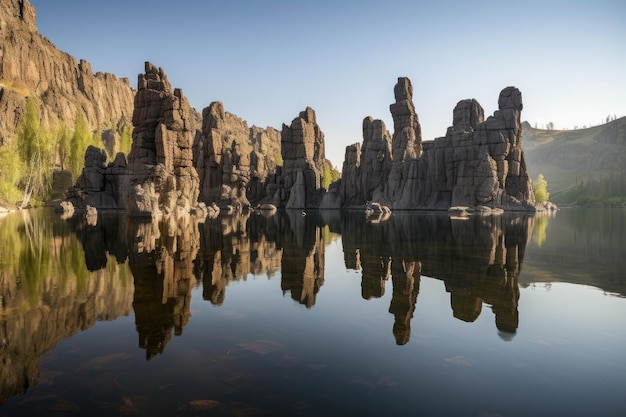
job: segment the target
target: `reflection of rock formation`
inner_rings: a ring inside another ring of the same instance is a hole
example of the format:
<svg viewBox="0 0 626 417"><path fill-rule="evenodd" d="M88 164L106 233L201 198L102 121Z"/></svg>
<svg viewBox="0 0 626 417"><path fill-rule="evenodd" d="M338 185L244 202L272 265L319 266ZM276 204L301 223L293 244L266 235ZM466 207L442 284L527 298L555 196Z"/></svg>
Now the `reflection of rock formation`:
<svg viewBox="0 0 626 417"><path fill-rule="evenodd" d="M276 244L277 228L276 219L272 217L239 215L207 220L201 228L200 233L201 256L195 262L195 274L203 284L203 298L216 305L224 304L226 293L228 282L246 280L249 274L259 275L265 273L270 278L279 271L282 255L282 249Z"/></svg>
<svg viewBox="0 0 626 417"><path fill-rule="evenodd" d="M115 255L117 262L125 262L128 258L128 264L133 275L135 287L133 305L137 330L139 334L139 346L147 350L146 357L150 359L163 351L172 334L180 335L184 326L189 322L190 314L191 290L196 284L193 267L199 248L199 233L197 221L189 216L166 216L161 219L144 222L130 222L124 213L103 211L98 218L97 226L89 226L73 218L70 222L85 249L85 258L87 266L91 269L109 268L111 261L107 259L107 255Z"/></svg>
<svg viewBox="0 0 626 417"><path fill-rule="evenodd" d="M290 211L287 214L287 222L283 236L283 254L281 268L282 277L281 284L282 291L290 291L292 298L310 309L315 303L316 295L324 281L324 246L319 219L314 219L316 213L303 217L300 212Z"/></svg>
<svg viewBox="0 0 626 417"><path fill-rule="evenodd" d="M178 223L171 216L168 221L145 223L136 225L133 229L135 246L130 254L129 263L135 281L135 292L133 304L136 326L139 336L139 346L146 349L146 356L148 360L162 352L170 339L173 331L176 335L180 335L184 326L188 323L190 315L191 289L197 284L192 266L198 251L199 234L197 224L185 216Z"/></svg>
<svg viewBox="0 0 626 417"><path fill-rule="evenodd" d="M410 324L415 308L417 297L419 293L420 277L420 270L421 266L419 262L412 261L410 262L403 261L393 263L392 277L393 289L392 299L390 304L389 311L394 317L393 333L398 345L403 345L409 342L411 329Z"/></svg>
<svg viewBox="0 0 626 417"><path fill-rule="evenodd" d="M385 280L391 271L393 290L390 312L395 316L394 333L398 344L407 343L410 333L410 323L419 289L419 278L421 274L443 280L451 297L451 304L454 316L465 321L473 321L480 315L483 303L491 305L498 330L508 333L515 333L518 325L517 302L520 294L517 280L526 244L529 240L533 217L496 216L454 220L443 214L413 215L399 215L391 217L387 222L376 224L366 223L361 215L346 215L342 219L342 238L346 267L363 270L362 277L363 297L381 296L384 290Z"/></svg>
<svg viewBox="0 0 626 417"><path fill-rule="evenodd" d="M0 402L25 391L39 382L40 357L58 343L79 332L91 328L98 321L115 319L120 316L128 316L131 312L133 286L127 278L129 272L126 265L111 261L106 271L89 272L86 267L80 244L65 223L54 223L52 228L42 213L33 213L32 218L27 217L25 221L15 216L3 219L3 228L11 231L14 245L8 247L5 242L0 242L3 249L0 273L0 365Z"/></svg>

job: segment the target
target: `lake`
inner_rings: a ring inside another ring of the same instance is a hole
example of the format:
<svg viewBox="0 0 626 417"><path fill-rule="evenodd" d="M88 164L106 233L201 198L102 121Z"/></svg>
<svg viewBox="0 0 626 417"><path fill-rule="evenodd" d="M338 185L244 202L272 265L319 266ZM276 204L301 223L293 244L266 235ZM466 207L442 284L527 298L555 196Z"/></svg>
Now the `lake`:
<svg viewBox="0 0 626 417"><path fill-rule="evenodd" d="M510 214L493 217L452 218L446 213L394 213L389 219L365 219L363 214L319 211L279 213L269 218L255 213L196 222L129 223L121 213L101 213L95 226L41 209L9 214L0 220L0 416L381 416L626 416L626 209L563 209L551 217Z"/></svg>

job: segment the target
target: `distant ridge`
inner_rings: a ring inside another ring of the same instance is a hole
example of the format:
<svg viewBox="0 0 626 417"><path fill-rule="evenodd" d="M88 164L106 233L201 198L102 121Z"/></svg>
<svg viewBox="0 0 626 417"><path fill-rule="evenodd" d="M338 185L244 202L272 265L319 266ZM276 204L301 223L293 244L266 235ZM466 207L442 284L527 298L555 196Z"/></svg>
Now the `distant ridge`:
<svg viewBox="0 0 626 417"><path fill-rule="evenodd" d="M523 139L528 170L532 178L536 178L538 174L543 174L547 181L551 200L558 204L569 204L584 203L583 195L592 197L596 200L608 200L612 198L616 201L626 196L626 116L604 124L588 128L573 130L547 130L534 128L527 122L523 123Z"/></svg>

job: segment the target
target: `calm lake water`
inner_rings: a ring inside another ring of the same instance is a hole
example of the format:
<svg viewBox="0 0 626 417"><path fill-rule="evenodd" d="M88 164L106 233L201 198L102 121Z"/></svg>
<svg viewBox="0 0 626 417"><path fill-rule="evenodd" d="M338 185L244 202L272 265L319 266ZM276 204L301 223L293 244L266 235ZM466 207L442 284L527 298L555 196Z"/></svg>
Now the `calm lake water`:
<svg viewBox="0 0 626 417"><path fill-rule="evenodd" d="M256 214L208 220L204 223L129 224L121 214L101 212L96 226L77 220L63 220L48 210L18 212L0 219L0 416L447 416L626 416L626 209L563 209L550 218L515 215L452 220L446 213L399 213L382 222L366 222L362 215L331 212L288 213L267 218Z"/></svg>

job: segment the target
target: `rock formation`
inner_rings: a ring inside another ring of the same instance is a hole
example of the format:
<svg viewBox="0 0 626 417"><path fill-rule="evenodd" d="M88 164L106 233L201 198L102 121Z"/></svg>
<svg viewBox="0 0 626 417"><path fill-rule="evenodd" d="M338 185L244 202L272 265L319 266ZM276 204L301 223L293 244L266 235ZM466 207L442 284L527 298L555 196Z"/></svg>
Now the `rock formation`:
<svg viewBox="0 0 626 417"><path fill-rule="evenodd" d="M88 123L94 130L114 127L119 120L124 119L129 120L132 114L134 92L126 78L118 78L111 74L98 72L94 74L90 64L84 60L77 61L74 57L57 49L49 40L37 33L35 9L27 0L5 0L0 9L0 145L4 144L14 136L25 113L26 97L32 97L38 106L44 127L53 127L60 124L73 126L78 110L82 110Z"/></svg>
<svg viewBox="0 0 626 417"><path fill-rule="evenodd" d="M325 156L324 135L316 121L315 111L308 106L304 111L300 112L299 117L294 118L290 126L283 124L281 135L281 150L283 162L281 183L281 187L273 196L274 205L291 209L315 208L319 207L323 191L322 184Z"/></svg>
<svg viewBox="0 0 626 417"><path fill-rule="evenodd" d="M407 78L400 77L394 89L396 102L390 106L394 122L394 134L390 141L381 121L365 118L363 125L363 146L353 145L347 147L341 184L345 207L362 206L372 200L395 209L438 209L445 210L455 206L466 207L471 211L492 212L499 209L514 210L536 210L531 182L527 173L521 142L522 132L520 118L522 107L521 93L515 87L507 87L502 91L498 103L500 109L485 121L481 105L475 99L459 101L453 112L453 125L448 129L446 136L430 142L422 142L420 125L412 101L412 86Z"/></svg>
<svg viewBox="0 0 626 417"><path fill-rule="evenodd" d="M135 97L135 107L132 120L134 126L132 147L127 160L124 154L118 153L114 161L106 165L105 151L91 146L86 152L84 169L74 188L69 191L68 198L76 207L83 207L88 204L98 208L126 209L130 217L158 217L163 214L167 216L177 211L185 213L198 209L199 177L193 165L193 146L196 133L196 125L193 111L181 90L172 88L163 70L146 61L145 73L138 76L138 91Z"/></svg>
<svg viewBox="0 0 626 417"><path fill-rule="evenodd" d="M264 185L268 175L275 173L280 161L280 132L270 127L263 129L256 126L248 127L246 121L225 111L222 102L214 102L203 110L202 133L195 145L194 156L195 165L200 177L200 201L210 204L216 202L222 209L246 207L250 205L250 200L258 201L266 195Z"/></svg>
<svg viewBox="0 0 626 417"><path fill-rule="evenodd" d="M193 155L192 151L196 130L190 105L180 89L173 90L163 70L147 62L145 66L145 74L139 75L133 120L134 127L132 148L128 156L128 168L130 179L128 194L126 198L126 208L130 215L139 216L153 216L161 210L167 215L178 208L186 212L197 205L199 192L199 177L193 165ZM124 196L123 188L119 195Z"/></svg>

